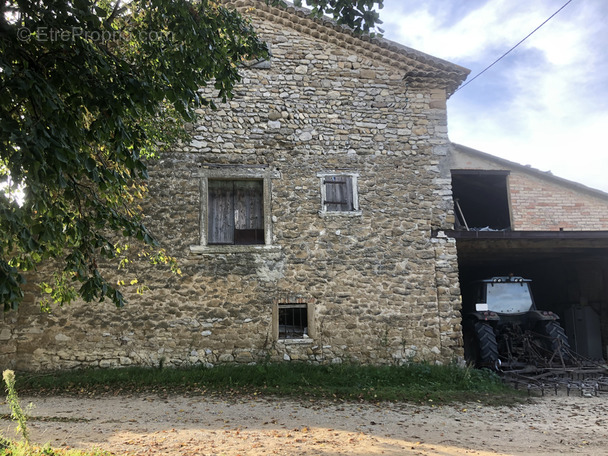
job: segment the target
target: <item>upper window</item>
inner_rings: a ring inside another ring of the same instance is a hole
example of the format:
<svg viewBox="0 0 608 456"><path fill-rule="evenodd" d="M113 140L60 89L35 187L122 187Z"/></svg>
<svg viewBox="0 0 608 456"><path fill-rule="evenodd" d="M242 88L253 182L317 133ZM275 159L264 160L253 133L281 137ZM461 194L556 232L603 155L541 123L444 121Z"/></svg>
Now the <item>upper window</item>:
<svg viewBox="0 0 608 456"><path fill-rule="evenodd" d="M264 231L264 217L263 180L208 180L208 244L233 244L240 245L265 244Z"/></svg>
<svg viewBox="0 0 608 456"><path fill-rule="evenodd" d="M511 229L511 217L508 193L508 181L509 171L501 170L459 170L452 170L452 191L454 200L455 220L455 229L471 231L506 231Z"/></svg>
<svg viewBox="0 0 608 456"><path fill-rule="evenodd" d="M271 203L271 179L280 177L280 173L263 165L225 165L207 164L197 173L200 178L200 244L190 246L191 252L205 254L232 252L245 252L262 250L277 250L280 246L273 246Z"/></svg>
<svg viewBox="0 0 608 456"><path fill-rule="evenodd" d="M321 214L334 213L356 215L360 215L357 188L357 179L358 175L354 173L319 173L321 188Z"/></svg>

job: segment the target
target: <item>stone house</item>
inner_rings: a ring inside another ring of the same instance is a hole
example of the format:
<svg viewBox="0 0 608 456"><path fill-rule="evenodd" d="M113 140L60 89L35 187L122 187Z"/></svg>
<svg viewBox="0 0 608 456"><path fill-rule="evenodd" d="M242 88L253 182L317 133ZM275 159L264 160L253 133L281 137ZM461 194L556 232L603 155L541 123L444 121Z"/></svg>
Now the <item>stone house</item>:
<svg viewBox="0 0 608 456"><path fill-rule="evenodd" d="M33 301L25 302L17 313L5 314L0 336L2 364L26 370L96 366L213 364L227 362L302 360L319 363L353 361L382 364L420 360L444 362L461 359L460 294L455 240L445 234L454 224L449 174L446 100L467 76L469 70L389 41L357 36L327 20L313 19L297 8L277 9L258 1L237 1L233 5L249 15L273 54L270 60L245 66L234 98L214 111L200 110L200 121L192 127L192 140L151 166L150 197L144 209L148 225L169 253L178 258L183 275L176 277L154 268L139 271L150 288L143 296L131 295L125 309L115 310L109 305L73 305L42 316Z"/></svg>

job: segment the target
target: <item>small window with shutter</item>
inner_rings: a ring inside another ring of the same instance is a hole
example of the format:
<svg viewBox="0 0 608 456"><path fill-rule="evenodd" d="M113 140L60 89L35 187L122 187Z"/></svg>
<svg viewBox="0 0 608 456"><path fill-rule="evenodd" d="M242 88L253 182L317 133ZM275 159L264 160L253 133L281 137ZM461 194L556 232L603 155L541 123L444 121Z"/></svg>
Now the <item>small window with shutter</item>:
<svg viewBox="0 0 608 456"><path fill-rule="evenodd" d="M319 173L318 176L321 180L321 213L343 213L351 215L360 215L357 191L357 174L351 173L329 174L331 173Z"/></svg>
<svg viewBox="0 0 608 456"><path fill-rule="evenodd" d="M264 244L264 213L263 180L213 180L209 179L208 184L208 205L207 212L208 244L226 244L241 245Z"/></svg>

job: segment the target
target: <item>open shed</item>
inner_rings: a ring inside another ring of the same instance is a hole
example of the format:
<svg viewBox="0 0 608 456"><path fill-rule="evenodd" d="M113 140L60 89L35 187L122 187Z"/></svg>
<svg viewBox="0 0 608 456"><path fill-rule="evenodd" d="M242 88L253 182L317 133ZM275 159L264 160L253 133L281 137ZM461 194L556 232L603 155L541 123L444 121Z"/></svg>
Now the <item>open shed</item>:
<svg viewBox="0 0 608 456"><path fill-rule="evenodd" d="M455 228L446 235L456 238L460 279L463 300L471 299L469 286L473 281L511 273L531 279L534 298L539 309L553 311L559 315L573 348L581 355L594 359L606 358L608 339L608 194L528 167L459 145L453 145L450 161L455 217Z"/></svg>

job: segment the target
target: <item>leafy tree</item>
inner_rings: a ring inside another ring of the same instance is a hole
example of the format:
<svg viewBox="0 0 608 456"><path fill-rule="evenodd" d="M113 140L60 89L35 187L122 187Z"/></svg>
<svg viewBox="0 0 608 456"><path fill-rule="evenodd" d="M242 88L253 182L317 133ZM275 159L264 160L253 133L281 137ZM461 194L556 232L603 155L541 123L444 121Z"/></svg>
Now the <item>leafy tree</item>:
<svg viewBox="0 0 608 456"><path fill-rule="evenodd" d="M354 0L350 1L346 0L305 0L306 5L312 6L312 14L317 16L328 15L332 16L337 23L351 27L356 31L370 33L372 36L376 34L376 30L381 33L384 31L377 26L382 23L376 10L383 8L383 0ZM295 6L302 6L302 0L294 0Z"/></svg>
<svg viewBox="0 0 608 456"><path fill-rule="evenodd" d="M119 261L127 244L137 241L151 262L170 265L177 272L176 261L161 250L144 224L137 202L146 194L147 160L173 145L184 133L183 124L194 119L194 110L204 105L214 109L213 99L202 98L198 88L213 84L221 100L232 97L232 89L239 80L239 62L266 56L267 50L246 18L212 0L31 0L2 0L0 7L0 301L5 310L16 307L23 297L24 273L47 261L53 261L54 281L41 287L51 300L63 304L79 297L88 301L109 299L118 306L124 305L123 294L101 273L99 265L110 260ZM328 13L358 31L370 31L379 21L373 5L382 6L382 1L309 0L315 14Z"/></svg>

